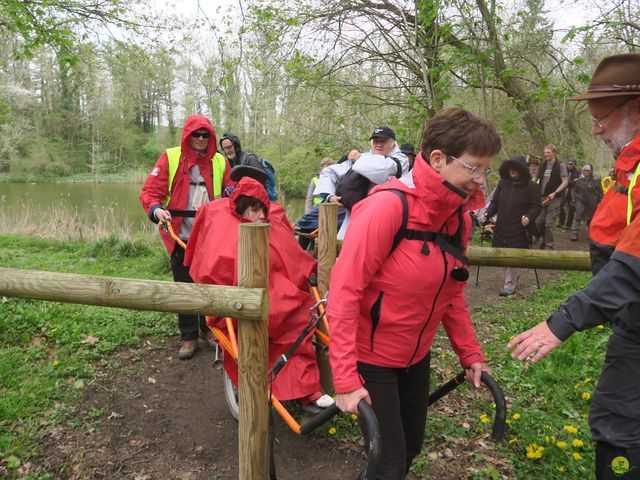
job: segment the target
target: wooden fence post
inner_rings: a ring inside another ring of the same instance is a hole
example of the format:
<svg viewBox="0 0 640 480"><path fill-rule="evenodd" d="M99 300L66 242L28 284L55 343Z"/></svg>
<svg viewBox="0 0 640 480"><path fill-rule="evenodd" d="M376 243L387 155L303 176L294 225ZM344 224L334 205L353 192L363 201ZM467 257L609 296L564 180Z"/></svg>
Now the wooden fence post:
<svg viewBox="0 0 640 480"><path fill-rule="evenodd" d="M331 270L336 261L337 253L337 238L336 234L337 230L338 206L337 204L324 203L319 205L318 253L318 289L321 296L325 295L329 288L329 281ZM328 356L325 350L320 347L316 349L316 356L321 375L321 384L325 392L333 392L333 381Z"/></svg>
<svg viewBox="0 0 640 480"><path fill-rule="evenodd" d="M239 428L238 432L239 450L239 480L263 480L268 478L269 461L268 448L268 408L267 385L268 363L268 316L260 321L239 321L238 330L238 348ZM248 223L239 225L238 240L238 286L250 288L268 288L269 266L269 224Z"/></svg>

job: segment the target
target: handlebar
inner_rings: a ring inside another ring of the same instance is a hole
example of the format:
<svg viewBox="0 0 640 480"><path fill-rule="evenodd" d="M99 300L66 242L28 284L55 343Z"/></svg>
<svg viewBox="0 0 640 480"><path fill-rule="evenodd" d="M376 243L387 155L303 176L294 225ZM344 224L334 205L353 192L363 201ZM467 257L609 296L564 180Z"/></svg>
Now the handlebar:
<svg viewBox="0 0 640 480"><path fill-rule="evenodd" d="M492 437L495 442L499 442L503 439L506 423L506 403L503 391L497 383L489 373L483 371L481 375L481 380L488 388L492 395L496 406L496 410L492 432ZM429 407L463 383L465 375L464 371L440 387L430 395L428 405Z"/></svg>
<svg viewBox="0 0 640 480"><path fill-rule="evenodd" d="M360 475L359 480L374 480L376 475L381 453L380 434L378 421L372 408L366 401L360 400L358 407L360 415L361 426L367 443L367 463L365 469ZM333 404L301 425L301 434L306 435L310 433L340 412L339 408Z"/></svg>

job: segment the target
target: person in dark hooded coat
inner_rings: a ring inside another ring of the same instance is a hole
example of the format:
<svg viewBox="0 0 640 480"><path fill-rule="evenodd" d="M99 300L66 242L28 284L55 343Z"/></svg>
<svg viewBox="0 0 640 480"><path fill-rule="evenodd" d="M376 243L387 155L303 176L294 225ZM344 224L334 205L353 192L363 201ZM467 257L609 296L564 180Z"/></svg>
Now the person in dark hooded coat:
<svg viewBox="0 0 640 480"><path fill-rule="evenodd" d="M243 151L239 137L232 133L224 133L220 141L220 146L223 151L225 156L232 167L240 165L247 165L253 167L262 169L262 164L259 157L255 153Z"/></svg>
<svg viewBox="0 0 640 480"><path fill-rule="evenodd" d="M500 167L499 172L501 180L496 188L491 204L485 214L485 218L490 218L497 213L497 219L492 243L492 247L503 248L530 248L530 237L534 235L535 221L541 210L540 187L531 180L531 176L524 157L520 155L516 155L505 161ZM517 268L507 268L504 286L499 296L508 296L513 294L517 285L518 273Z"/></svg>

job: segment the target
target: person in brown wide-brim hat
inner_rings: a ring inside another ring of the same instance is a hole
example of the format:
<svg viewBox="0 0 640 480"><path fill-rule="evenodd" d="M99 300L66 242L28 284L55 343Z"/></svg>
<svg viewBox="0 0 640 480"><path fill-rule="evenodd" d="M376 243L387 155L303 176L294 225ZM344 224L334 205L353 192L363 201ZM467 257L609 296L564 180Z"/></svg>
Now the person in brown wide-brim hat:
<svg viewBox="0 0 640 480"><path fill-rule="evenodd" d="M640 53L631 53L605 57L597 67L585 93L570 100L586 100L592 120L592 134L602 140L614 157L615 186L609 189L597 208L589 226L591 265L594 278L583 290L573 295L543 322L513 338L508 344L514 359L538 362L575 332L606 324L611 326L611 334L607 343L604 366L594 390L590 407L589 424L596 447L595 464L595 480L612 480L623 477L629 480L640 480L640 345L640 335L637 328L640 308L640 213ZM589 190L594 191L598 185L590 185Z"/></svg>
<svg viewBox="0 0 640 480"><path fill-rule="evenodd" d="M569 100L577 101L619 96L640 96L640 54L632 53L609 56L603 59L597 67L587 88L587 92L570 98Z"/></svg>

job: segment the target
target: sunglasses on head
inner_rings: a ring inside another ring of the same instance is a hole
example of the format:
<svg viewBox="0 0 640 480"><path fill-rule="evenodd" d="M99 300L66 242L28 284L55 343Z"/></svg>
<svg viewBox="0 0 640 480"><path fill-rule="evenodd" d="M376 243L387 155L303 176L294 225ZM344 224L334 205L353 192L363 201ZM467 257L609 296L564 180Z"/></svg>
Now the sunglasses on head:
<svg viewBox="0 0 640 480"><path fill-rule="evenodd" d="M198 138L208 139L210 137L210 133L208 132L192 132L190 136L197 139Z"/></svg>

